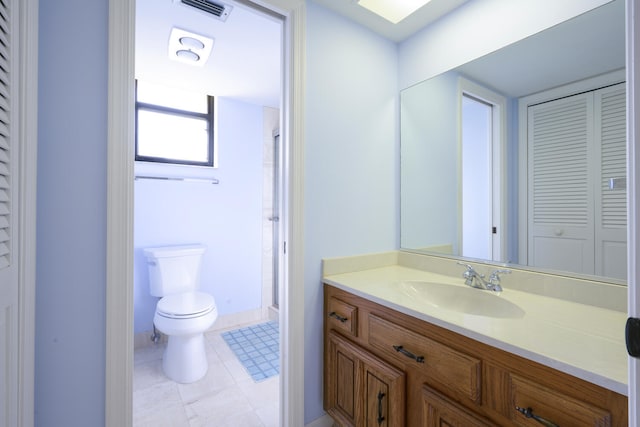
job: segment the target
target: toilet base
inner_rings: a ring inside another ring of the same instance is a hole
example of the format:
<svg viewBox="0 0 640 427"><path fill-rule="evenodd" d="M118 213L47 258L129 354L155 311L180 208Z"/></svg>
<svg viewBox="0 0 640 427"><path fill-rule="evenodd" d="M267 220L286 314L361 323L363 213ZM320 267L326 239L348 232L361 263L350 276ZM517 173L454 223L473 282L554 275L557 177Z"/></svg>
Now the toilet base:
<svg viewBox="0 0 640 427"><path fill-rule="evenodd" d="M170 335L168 341L163 358L163 369L166 376L174 381L181 383L192 383L202 378L206 375L208 368L208 363L205 348L204 333L190 335Z"/></svg>

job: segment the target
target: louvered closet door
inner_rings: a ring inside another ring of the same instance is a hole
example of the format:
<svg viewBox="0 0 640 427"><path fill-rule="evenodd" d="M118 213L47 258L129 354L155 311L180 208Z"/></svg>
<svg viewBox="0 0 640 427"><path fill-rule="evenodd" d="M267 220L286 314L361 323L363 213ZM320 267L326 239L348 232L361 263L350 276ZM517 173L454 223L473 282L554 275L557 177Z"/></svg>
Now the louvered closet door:
<svg viewBox="0 0 640 427"><path fill-rule="evenodd" d="M595 274L603 276L622 279L626 279L627 256L626 233L627 228L626 179L626 92L625 83L594 91L594 100L595 132L596 144L600 146L597 151L600 176L596 186L595 239Z"/></svg>
<svg viewBox="0 0 640 427"><path fill-rule="evenodd" d="M593 94L582 94L528 107L528 230L529 236L528 243L529 265L560 270L591 274L595 272L594 265L594 177L588 173L589 165L593 163L593 108Z"/></svg>
<svg viewBox="0 0 640 427"><path fill-rule="evenodd" d="M11 23L9 5L16 7L16 2L2 1L0 5L0 385L0 427L18 425L18 410L19 402L18 379L19 356L18 347L18 261L17 257L18 185L18 148L14 128L11 123L13 119L11 81L12 73L12 47L14 42L11 36Z"/></svg>

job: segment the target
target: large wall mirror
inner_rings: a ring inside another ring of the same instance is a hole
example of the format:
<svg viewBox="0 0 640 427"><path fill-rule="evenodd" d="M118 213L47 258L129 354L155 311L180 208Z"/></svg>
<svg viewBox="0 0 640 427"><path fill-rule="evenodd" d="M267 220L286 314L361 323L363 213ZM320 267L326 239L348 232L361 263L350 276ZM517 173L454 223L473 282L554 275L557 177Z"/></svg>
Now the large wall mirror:
<svg viewBox="0 0 640 427"><path fill-rule="evenodd" d="M623 0L615 0L591 11L438 76L401 91L401 246L404 250L442 254L477 261L487 261L563 274L585 276L622 284L626 283L626 172L625 9Z"/></svg>

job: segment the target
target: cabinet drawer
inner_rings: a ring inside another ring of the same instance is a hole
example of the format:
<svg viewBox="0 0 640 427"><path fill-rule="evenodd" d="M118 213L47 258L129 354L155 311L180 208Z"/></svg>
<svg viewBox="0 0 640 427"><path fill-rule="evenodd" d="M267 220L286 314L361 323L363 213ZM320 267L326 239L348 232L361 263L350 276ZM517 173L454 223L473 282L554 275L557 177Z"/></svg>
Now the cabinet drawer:
<svg viewBox="0 0 640 427"><path fill-rule="evenodd" d="M511 374L511 418L515 425L537 427L541 425L533 416L540 417L554 425L565 427L577 426L601 426L605 427L611 425L611 414L607 411L559 392L518 376ZM531 411L532 417L528 418L515 408L517 407Z"/></svg>
<svg viewBox="0 0 640 427"><path fill-rule="evenodd" d="M453 391L467 397L476 403L481 403L481 361L421 335L374 315L369 315L369 344L405 366L412 366L431 378L446 386Z"/></svg>
<svg viewBox="0 0 640 427"><path fill-rule="evenodd" d="M340 330L349 334L357 338L357 324L358 308L335 297L329 297L327 304L326 312L328 324L331 328Z"/></svg>
<svg viewBox="0 0 640 427"><path fill-rule="evenodd" d="M473 427L497 427L494 423L474 413L452 401L445 396L432 389L425 385L422 390L422 427L456 426Z"/></svg>

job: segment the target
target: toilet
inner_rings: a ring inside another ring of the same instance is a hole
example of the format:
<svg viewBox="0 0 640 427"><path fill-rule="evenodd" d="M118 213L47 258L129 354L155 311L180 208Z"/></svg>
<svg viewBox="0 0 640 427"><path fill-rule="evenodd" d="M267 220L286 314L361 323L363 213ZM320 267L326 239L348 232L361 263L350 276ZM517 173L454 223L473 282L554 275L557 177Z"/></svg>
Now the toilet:
<svg viewBox="0 0 640 427"><path fill-rule="evenodd" d="M200 245L184 245L180 246L154 247L143 249L149 271L150 294L159 298L153 320L156 329L168 336L168 342L163 357L163 369L166 376L179 383L192 383L202 378L208 370L208 364L205 349L204 332L212 326L218 315L216 304L212 295L198 291L202 257L207 247Z"/></svg>

